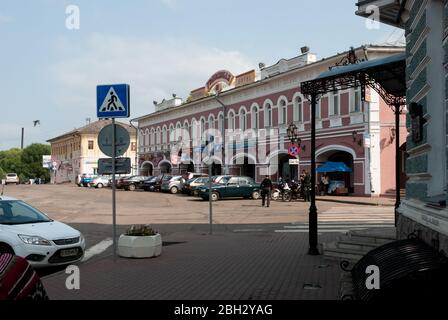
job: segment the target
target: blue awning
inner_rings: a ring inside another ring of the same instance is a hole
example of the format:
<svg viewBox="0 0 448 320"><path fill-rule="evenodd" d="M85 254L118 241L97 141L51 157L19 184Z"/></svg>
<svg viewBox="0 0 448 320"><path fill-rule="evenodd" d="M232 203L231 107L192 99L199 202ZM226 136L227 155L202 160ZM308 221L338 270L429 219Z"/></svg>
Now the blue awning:
<svg viewBox="0 0 448 320"><path fill-rule="evenodd" d="M352 172L352 169L348 167L345 163L341 162L326 162L325 164L321 166L316 169L316 172L320 173L329 172Z"/></svg>

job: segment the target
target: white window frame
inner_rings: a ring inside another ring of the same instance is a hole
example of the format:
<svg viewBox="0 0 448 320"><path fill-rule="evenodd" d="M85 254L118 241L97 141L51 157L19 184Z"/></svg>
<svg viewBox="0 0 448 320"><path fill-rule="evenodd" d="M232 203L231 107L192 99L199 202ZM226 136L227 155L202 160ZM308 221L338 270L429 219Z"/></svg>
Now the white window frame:
<svg viewBox="0 0 448 320"><path fill-rule="evenodd" d="M358 113L362 112L362 105L363 103L361 97L361 88L359 87L357 88L353 88L350 92L350 112L353 113ZM356 110L355 108L357 100L356 97L357 93L358 94L359 110Z"/></svg>
<svg viewBox="0 0 448 320"><path fill-rule="evenodd" d="M271 102L266 102L264 106L264 124L266 128L272 127L272 114L273 106Z"/></svg>
<svg viewBox="0 0 448 320"><path fill-rule="evenodd" d="M247 128L247 113L245 109L243 108L242 108L239 113L239 128L243 131L245 131Z"/></svg>
<svg viewBox="0 0 448 320"><path fill-rule="evenodd" d="M335 92L331 93L330 97L330 101L329 106L330 106L329 115L332 116L337 117L341 115L341 95L339 91L337 92ZM336 97L337 98L338 104L338 113L335 113L334 111L335 107L334 102Z"/></svg>
<svg viewBox="0 0 448 320"><path fill-rule="evenodd" d="M278 113L279 117L278 118L278 122L279 126L283 125L287 125L288 121L288 101L283 99L280 99L278 105Z"/></svg>
<svg viewBox="0 0 448 320"><path fill-rule="evenodd" d="M302 96L298 95L294 98L293 103L293 121L302 123L303 121L303 100Z"/></svg>
<svg viewBox="0 0 448 320"><path fill-rule="evenodd" d="M260 128L259 115L259 108L257 105L253 105L251 111L251 128L257 130Z"/></svg>
<svg viewBox="0 0 448 320"><path fill-rule="evenodd" d="M233 130L235 130L235 114L233 110L231 111L229 111L228 116L228 129Z"/></svg>

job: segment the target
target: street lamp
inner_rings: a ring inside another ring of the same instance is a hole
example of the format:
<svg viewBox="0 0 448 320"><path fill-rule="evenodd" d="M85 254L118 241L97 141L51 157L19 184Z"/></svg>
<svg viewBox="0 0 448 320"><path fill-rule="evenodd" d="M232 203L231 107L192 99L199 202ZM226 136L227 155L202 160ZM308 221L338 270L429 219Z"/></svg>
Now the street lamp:
<svg viewBox="0 0 448 320"><path fill-rule="evenodd" d="M301 139L299 138L298 127L293 123L291 123L287 129L287 135L291 142L292 144L297 143L297 144L300 148L301 143Z"/></svg>

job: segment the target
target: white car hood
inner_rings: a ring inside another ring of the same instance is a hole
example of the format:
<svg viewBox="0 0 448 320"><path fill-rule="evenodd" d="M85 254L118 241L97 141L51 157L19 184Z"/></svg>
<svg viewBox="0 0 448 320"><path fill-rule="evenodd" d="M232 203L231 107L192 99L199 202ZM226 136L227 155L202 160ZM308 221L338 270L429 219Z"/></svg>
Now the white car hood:
<svg viewBox="0 0 448 320"><path fill-rule="evenodd" d="M13 233L34 236L39 236L44 238L48 240L55 240L68 238L72 238L80 236L80 232L69 226L63 223L56 221L51 222L31 224L7 225L1 225L0 230Z"/></svg>

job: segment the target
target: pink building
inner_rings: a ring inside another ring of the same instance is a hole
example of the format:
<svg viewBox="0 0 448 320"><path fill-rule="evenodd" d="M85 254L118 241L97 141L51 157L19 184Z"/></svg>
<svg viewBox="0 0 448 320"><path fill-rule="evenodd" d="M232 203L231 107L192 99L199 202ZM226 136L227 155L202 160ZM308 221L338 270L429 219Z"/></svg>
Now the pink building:
<svg viewBox="0 0 448 320"><path fill-rule="evenodd" d="M240 129L246 133L243 139L235 141L227 133L224 142L222 137L215 138L215 150L219 151L212 166L214 174L230 174L251 176L258 181L268 172L274 181L281 177L288 179L297 179L300 171L310 169L310 102L300 93L300 83L314 78L345 60L347 52L317 61L316 56L305 47L300 55L291 59L281 59L277 64L267 67L261 64L259 72L251 71L235 76L231 72L223 70L213 74L204 87L194 90L185 104L178 97L156 104L156 112L138 118L139 138L139 165L141 174L155 175L165 172L180 174L187 171L208 172L207 160L199 155L204 149L209 134L205 130L216 129L218 134ZM394 114L374 90L367 88L364 101L363 102L360 88L339 91L320 98L317 111L316 157L318 166L328 161L343 162L352 169L352 173L330 173L330 180L342 182L351 194L368 196L384 194L395 189ZM386 46L367 46L354 49L359 60L372 60L403 52L405 48ZM287 135L287 128L292 122L298 127L301 151L297 161L290 164L290 159L297 159L287 154L291 142ZM404 113L401 120L400 139L406 142L405 117ZM226 152L220 153L223 145Z"/></svg>

